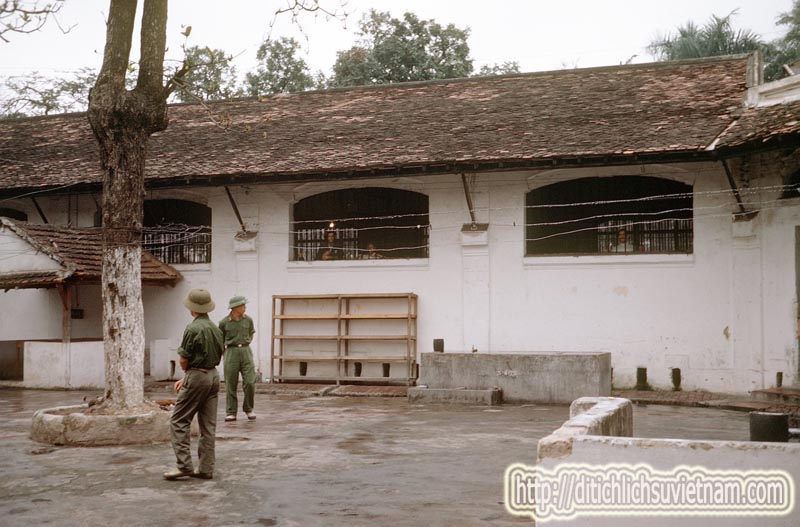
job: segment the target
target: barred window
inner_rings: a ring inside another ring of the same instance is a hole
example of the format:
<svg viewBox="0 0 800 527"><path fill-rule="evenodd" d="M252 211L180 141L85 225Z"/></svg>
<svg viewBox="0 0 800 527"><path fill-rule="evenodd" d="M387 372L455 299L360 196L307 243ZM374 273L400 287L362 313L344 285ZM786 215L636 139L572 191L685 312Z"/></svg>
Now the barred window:
<svg viewBox="0 0 800 527"><path fill-rule="evenodd" d="M602 178L586 178L556 183L530 191L526 197L526 256L554 255L661 253L693 253L693 198L691 185L659 178L636 176L618 176Z"/></svg>
<svg viewBox="0 0 800 527"><path fill-rule="evenodd" d="M211 259L211 208L198 203L175 199L164 199L160 200L147 200L144 204L144 219L143 248L165 263L176 264L210 263Z"/></svg>
<svg viewBox="0 0 800 527"><path fill-rule="evenodd" d="M309 260L427 258L429 233L428 196L415 192L388 188L371 187L331 191L308 197L295 204L294 213L291 259L298 261Z"/></svg>

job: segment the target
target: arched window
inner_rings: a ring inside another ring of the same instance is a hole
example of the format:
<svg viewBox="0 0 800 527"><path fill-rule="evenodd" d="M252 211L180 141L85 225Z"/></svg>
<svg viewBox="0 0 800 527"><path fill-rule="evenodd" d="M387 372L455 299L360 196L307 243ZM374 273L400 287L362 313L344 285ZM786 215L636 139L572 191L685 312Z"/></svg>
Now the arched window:
<svg viewBox="0 0 800 527"><path fill-rule="evenodd" d="M293 242L292 259L297 260L428 258L429 212L428 196L414 192L388 188L358 188L332 191L311 196L300 201L294 207Z"/></svg>
<svg viewBox="0 0 800 527"><path fill-rule="evenodd" d="M26 213L15 209L9 208L4 208L0 207L0 217L7 217L7 218L24 222L27 222L28 218Z"/></svg>
<svg viewBox="0 0 800 527"><path fill-rule="evenodd" d="M660 253L691 253L693 249L693 202L691 185L659 178L635 176L620 176L600 178L586 178L556 183L530 191L526 197L526 256L553 255Z"/></svg>
<svg viewBox="0 0 800 527"><path fill-rule="evenodd" d="M171 264L194 263L207 263L211 261L211 209L204 205L189 201L173 199L164 199L160 200L147 200L144 204L144 224L143 247L164 262Z"/></svg>

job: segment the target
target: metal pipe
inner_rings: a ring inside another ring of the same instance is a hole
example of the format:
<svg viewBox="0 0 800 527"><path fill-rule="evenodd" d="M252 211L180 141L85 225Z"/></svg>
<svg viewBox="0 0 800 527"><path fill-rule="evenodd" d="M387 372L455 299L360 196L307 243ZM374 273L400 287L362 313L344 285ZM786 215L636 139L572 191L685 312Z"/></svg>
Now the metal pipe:
<svg viewBox="0 0 800 527"><path fill-rule="evenodd" d="M34 205L44 224L48 224L49 223L47 218L44 213L37 201L35 197L31 197L31 199Z"/></svg>
<svg viewBox="0 0 800 527"><path fill-rule="evenodd" d="M247 230L239 211L237 206L231 193L228 186L224 186L225 190L229 199L231 205L240 224L242 232L247 232Z"/></svg>
<svg viewBox="0 0 800 527"><path fill-rule="evenodd" d="M465 194L469 210L471 221L473 224L476 223L475 213L474 212L474 208L466 176L463 172L461 176Z"/></svg>
<svg viewBox="0 0 800 527"><path fill-rule="evenodd" d="M723 159L722 158L721 163L723 167L730 186L733 192L735 198L739 207L740 213L741 215L746 216L751 215L746 209L744 205L737 185L728 165L727 160Z"/></svg>

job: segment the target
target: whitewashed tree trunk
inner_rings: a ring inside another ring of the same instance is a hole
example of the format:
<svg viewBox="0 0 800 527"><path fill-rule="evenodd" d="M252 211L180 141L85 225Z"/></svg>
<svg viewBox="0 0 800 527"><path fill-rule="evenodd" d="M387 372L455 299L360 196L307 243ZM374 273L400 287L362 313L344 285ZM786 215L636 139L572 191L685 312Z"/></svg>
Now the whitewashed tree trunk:
<svg viewBox="0 0 800 527"><path fill-rule="evenodd" d="M141 246L132 245L106 248L103 254L103 271L102 275L103 295L103 326L105 370L105 396L110 406L122 409L134 408L143 404L144 398L144 340L143 307L141 297Z"/></svg>

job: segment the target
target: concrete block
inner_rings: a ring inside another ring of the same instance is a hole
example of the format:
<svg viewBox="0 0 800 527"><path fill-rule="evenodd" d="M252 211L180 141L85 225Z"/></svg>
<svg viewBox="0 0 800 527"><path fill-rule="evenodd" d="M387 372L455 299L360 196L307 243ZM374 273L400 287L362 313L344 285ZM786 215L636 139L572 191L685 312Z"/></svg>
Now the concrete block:
<svg viewBox="0 0 800 527"><path fill-rule="evenodd" d="M550 404L566 404L584 396L608 396L611 392L611 354L607 352L588 353L534 352L528 353L499 354L489 353L421 353L420 382L434 389L454 389L462 387L478 390L498 388L503 391L503 399L507 402L530 402Z"/></svg>
<svg viewBox="0 0 800 527"><path fill-rule="evenodd" d="M480 390L460 388L450 389L442 389L413 387L408 389L408 400L412 403L440 403L473 405L490 406L502 404L503 400L503 395L501 390L497 389L480 389Z"/></svg>

